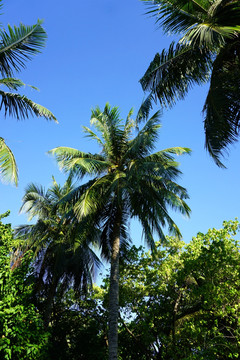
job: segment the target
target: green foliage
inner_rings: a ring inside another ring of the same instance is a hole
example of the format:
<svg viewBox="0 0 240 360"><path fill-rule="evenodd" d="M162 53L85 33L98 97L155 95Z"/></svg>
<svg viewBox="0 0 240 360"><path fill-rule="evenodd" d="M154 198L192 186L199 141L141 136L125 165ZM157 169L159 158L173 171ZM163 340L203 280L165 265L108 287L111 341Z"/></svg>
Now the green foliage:
<svg viewBox="0 0 240 360"><path fill-rule="evenodd" d="M168 49L156 54L140 82L144 91L149 91L148 99L158 99L161 105L172 106L178 99L182 99L193 85L204 83L210 78L210 86L203 110L205 118L204 122L206 139L206 147L218 166L223 166L220 159L229 145L239 138L239 110L240 106L239 97L240 61L239 56L240 34L240 5L238 0L191 0L187 1L179 0L142 0L149 4L149 13L156 18L157 24L161 26L166 33L175 33L182 37L176 46L173 42Z"/></svg>
<svg viewBox="0 0 240 360"><path fill-rule="evenodd" d="M165 240L162 227L167 226L170 232L175 235L180 236L180 231L168 213L168 206L177 211L189 216L190 210L185 201L188 197L187 190L178 185L175 181L181 174L178 163L174 160L174 155L190 154L191 150L187 148L176 147L165 149L152 154L161 125L159 120L160 112L154 114L134 137L133 135L137 123L131 118L132 109L129 113L125 122L120 117L118 108L106 104L102 112L99 107L92 109L91 124L97 129L95 134L91 129L84 127L87 136L96 141L100 145L101 153L97 154L86 153L69 147L58 147L48 152L55 156L60 168L67 173L71 173L79 179L87 175L93 176L93 180L77 188L61 200L72 204L74 213L79 220L92 215L95 221L99 223L102 230L101 243L105 257L109 257L110 244L118 206L122 213L121 237L122 245L128 236L126 231L129 218L134 217L139 219L143 229L145 238L150 247L154 247L153 234L153 228L157 233L160 239ZM143 113L137 118L146 116L146 109Z"/></svg>
<svg viewBox="0 0 240 360"><path fill-rule="evenodd" d="M134 248L130 251L121 271L120 288L120 300L122 324L120 334L120 353L123 359L181 359L188 360L192 359L211 360L233 358L238 358L240 338L239 324L240 310L239 296L240 286L240 261L239 244L234 238L239 228L237 220L223 223L223 229L218 230L214 229L209 230L207 234L199 233L187 246L182 242L176 242L173 238L169 238L169 243L165 250L159 245L154 256L149 253L144 254L142 250Z"/></svg>
<svg viewBox="0 0 240 360"><path fill-rule="evenodd" d="M21 260L21 266L11 267L13 259L12 255L16 249L17 240L13 240L12 230L10 224L5 225L0 221L0 332L1 336L0 341L0 357L7 360L24 359L28 360L35 359L42 359L48 339L48 334L44 331L41 317L32 302L33 286L30 264L31 258L31 254L26 254Z"/></svg>
<svg viewBox="0 0 240 360"><path fill-rule="evenodd" d="M17 185L18 173L16 162L13 154L11 150L6 144L3 138L0 137L0 169L2 178L6 181L13 182Z"/></svg>
<svg viewBox="0 0 240 360"><path fill-rule="evenodd" d="M236 221L223 222L223 229L210 229L206 234L200 233L187 244L172 237L168 237L164 248L157 242L155 253L145 252L143 248L132 247L120 260L120 309L119 332L119 360L215 360L238 359L240 351L240 333L239 329L240 309L239 295L240 291L240 243L235 239L240 224ZM48 352L42 354L44 360L80 360L106 360L106 355L108 342L107 325L109 299L108 295L110 278L106 276L101 287L95 286L87 296L70 289L63 297L59 287L56 295L52 311Z"/></svg>

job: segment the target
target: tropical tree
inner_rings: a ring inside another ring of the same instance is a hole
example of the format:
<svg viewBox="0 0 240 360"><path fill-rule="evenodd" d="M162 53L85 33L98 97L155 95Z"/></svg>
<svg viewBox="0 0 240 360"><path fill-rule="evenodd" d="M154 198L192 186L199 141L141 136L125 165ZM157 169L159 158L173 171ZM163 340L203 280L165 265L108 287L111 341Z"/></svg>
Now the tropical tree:
<svg viewBox="0 0 240 360"><path fill-rule="evenodd" d="M239 241L236 240L236 236L240 229L239 221L224 221L221 229L209 229L206 234L200 232L187 244L172 237L168 237L168 244L163 248L160 243L156 243L156 251L154 255L132 246L121 266L120 287L121 292L120 309L122 324L120 335L120 352L123 359L132 359L194 360L238 359L240 349L239 345L240 335L239 326L240 304L239 299L240 281L239 277L240 265Z"/></svg>
<svg viewBox="0 0 240 360"><path fill-rule="evenodd" d="M49 152L55 156L60 168L67 172L70 171L80 179L87 175L91 175L92 179L75 189L66 196L64 200L74 202L73 210L79 221L89 218L93 225L97 225L101 229L100 240L102 255L111 261L110 276L109 305L109 360L117 359L118 333L119 290L119 257L130 241L128 228L130 218L137 218L142 226L145 239L150 248L154 250L154 231L163 242L165 238L163 228L167 224L170 232L180 237L180 231L168 212L168 207L177 210L184 214L189 215L190 210L185 201L188 196L186 190L174 181L181 173L173 156L191 152L188 148L177 147L151 153L155 146L160 126L159 121L159 112L155 113L138 133L135 138L131 136L136 124L131 118L132 110L128 115L124 125L120 117L118 107L111 108L108 103L102 112L98 106L92 110L91 123L97 129L96 133L84 126L84 130L91 139L97 142L101 149L101 154L86 153L69 147L57 147Z"/></svg>
<svg viewBox="0 0 240 360"><path fill-rule="evenodd" d="M94 245L98 238L98 232L88 226L87 221L79 223L73 213L70 205L63 205L56 207L60 200L67 194L75 188L70 175L63 187L57 184L54 178L52 186L45 191L43 187L30 183L26 189L22 204L21 211L28 213L30 219L37 218L36 224L18 226L14 234L21 239L25 239L25 243L21 249L23 253L29 248L34 250L36 259L34 264L37 280L35 289L37 294L41 294L45 297L44 310L44 320L46 328L49 322L53 302L57 287L59 293L63 294L70 286L87 291L88 286L91 282L96 269L100 265L100 261L88 244ZM94 242L92 238L94 235Z"/></svg>
<svg viewBox="0 0 240 360"><path fill-rule="evenodd" d="M178 99L182 99L193 85L205 83L210 80L210 85L207 97L203 108L205 135L205 145L208 151L218 165L223 166L220 158L231 144L239 138L240 104L240 4L238 0L191 0L187 1L179 0L143 0L149 5L149 13L156 17L156 22L161 25L164 31L182 36L177 45L173 42L168 49L156 54L140 82L144 91L149 91L148 100L158 99L162 106L173 106Z"/></svg>
<svg viewBox="0 0 240 360"><path fill-rule="evenodd" d="M34 102L24 95L21 95L18 91L26 85L22 81L14 77L14 73L20 72L25 66L26 61L30 60L32 56L38 54L45 45L46 39L46 33L39 20L34 26L26 26L22 24L12 27L8 24L8 32L2 26L0 29L0 72L1 76L0 81L0 98L1 96L0 109L4 111L4 116L12 116L18 119L25 119L33 115L43 117L48 120L56 120L55 116L46 108ZM13 154L2 138L0 138L0 178L5 181L17 184L18 180L18 173L16 163ZM2 0L0 0L0 8L2 8ZM5 87L7 91L1 88ZM31 88L37 89L32 86Z"/></svg>

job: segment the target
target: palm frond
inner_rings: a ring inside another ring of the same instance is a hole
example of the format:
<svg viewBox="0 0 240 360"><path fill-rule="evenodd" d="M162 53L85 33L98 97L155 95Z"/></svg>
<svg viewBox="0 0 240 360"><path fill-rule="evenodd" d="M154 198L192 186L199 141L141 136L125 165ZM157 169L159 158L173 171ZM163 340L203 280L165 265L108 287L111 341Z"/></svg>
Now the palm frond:
<svg viewBox="0 0 240 360"><path fill-rule="evenodd" d="M72 220L74 215L73 207L81 198L85 192L89 187L93 185L96 180L97 179L93 179L87 182L82 185L74 187L73 189L68 192L65 193L58 202L57 205L58 206L65 205L69 205L69 211L67 212L65 212L64 218L66 218L67 220L68 216L70 220Z"/></svg>
<svg viewBox="0 0 240 360"><path fill-rule="evenodd" d="M105 161L103 156L97 154L85 153L80 151L73 148L65 147L58 147L48 151L48 153L55 156L60 169L66 172L73 171L71 172L81 178L86 174L90 174L95 175L108 170L109 163Z"/></svg>
<svg viewBox="0 0 240 360"><path fill-rule="evenodd" d="M122 141L126 142L129 138L131 133L132 133L133 129L135 129L136 125L136 121L132 118L133 113L133 109L130 109L130 110L127 116L124 126L124 134L122 140Z"/></svg>
<svg viewBox="0 0 240 360"><path fill-rule="evenodd" d="M178 99L183 99L191 87L195 84L201 84L205 82L209 79L209 74L212 64L212 54L205 49L193 48L187 45L181 44L176 45L173 41L168 50L164 49L161 53L156 54L154 60L150 63L149 67L140 82L144 91L149 91L152 96L159 100L161 106L173 106Z"/></svg>
<svg viewBox="0 0 240 360"><path fill-rule="evenodd" d="M154 177L158 178L164 176L164 179L168 179L172 180L177 178L181 175L181 171L179 169L179 164L174 158L171 154L177 154L181 155L185 153L191 153L190 149L186 148L169 148L171 149L166 149L153 154L147 156L132 163L129 169L129 176L133 176L140 177L144 178L148 173L152 173L152 180L154 184Z"/></svg>
<svg viewBox="0 0 240 360"><path fill-rule="evenodd" d="M76 203L74 207L74 211L76 215L79 220L83 218L83 217L95 212L97 209L101 208L101 204L105 202L106 194L106 192L109 193L109 185L111 185L111 183L110 178L114 175L110 174L95 179L91 186L88 187L82 195L78 202Z"/></svg>
<svg viewBox="0 0 240 360"><path fill-rule="evenodd" d="M190 27L199 22L202 18L206 17L210 5L207 1L199 0L191 0L187 1L183 0L155 0L151 1L147 0L141 0L147 3L149 9L147 13L156 18L156 23L163 28L165 33L181 33L186 31Z"/></svg>
<svg viewBox="0 0 240 360"><path fill-rule="evenodd" d="M110 159L114 160L118 157L122 150L122 139L124 135L124 129L121 124L121 120L119 117L119 107L111 107L107 102L102 113L99 107L96 107L96 109L92 110L91 122L101 134L104 141L104 146L103 151L107 156Z"/></svg>
<svg viewBox="0 0 240 360"><path fill-rule="evenodd" d="M205 145L208 151L215 161L218 166L224 167L220 159L226 152L229 146L239 138L240 122L240 86L239 57L236 57L236 53L238 52L240 36L237 40L229 41L228 45L221 50L214 63L209 91L206 100L203 111L205 117L204 121L205 133Z"/></svg>
<svg viewBox="0 0 240 360"><path fill-rule="evenodd" d="M8 183L8 182L13 183L17 186L18 182L18 171L16 162L13 154L11 150L6 144L3 138L0 137L0 172L1 180Z"/></svg>
<svg viewBox="0 0 240 360"><path fill-rule="evenodd" d="M10 90L15 90L15 91L19 89L21 87L25 86L25 85L21 80L14 78L2 78L4 79L0 79L0 85L4 85L5 86Z"/></svg>
<svg viewBox="0 0 240 360"><path fill-rule="evenodd" d="M0 90L1 102L0 106L0 110L4 109L5 117L7 115L16 117L18 119L24 119L29 117L29 115L35 115L38 117L43 117L48 120L53 120L57 122L56 118L49 110L27 98L27 97L19 94L7 92Z"/></svg>
<svg viewBox="0 0 240 360"><path fill-rule="evenodd" d="M165 243L165 236L162 229L168 225L168 231L177 237L181 237L181 234L178 228L170 216L169 216L167 208L170 207L174 210L180 211L180 212L189 217L190 210L184 199L188 198L188 196L185 189L177 185L167 178L159 177L154 178L146 175L137 181L134 182L138 185L129 190L131 206L131 216L134 217L139 218L142 225L146 240L149 246L153 247L153 232L157 232L161 242ZM140 190L144 188L144 192ZM154 202L151 201L154 197Z"/></svg>
<svg viewBox="0 0 240 360"><path fill-rule="evenodd" d="M38 54L45 45L47 35L45 31L41 25L42 21L38 21L36 25L30 26L26 26L22 24L18 27L14 26L13 29L9 24L7 33L5 30L0 30L0 35L1 39L0 46L0 72L2 75L2 77L12 77L14 71L20 71L21 68L25 68L25 61L31 59L33 55Z"/></svg>
<svg viewBox="0 0 240 360"><path fill-rule="evenodd" d="M138 124L142 122L143 121L147 121L147 120L149 117L150 111L151 111L153 107L152 103L154 102L154 95L151 91L150 93L143 101L138 111L136 118L136 123Z"/></svg>
<svg viewBox="0 0 240 360"><path fill-rule="evenodd" d="M227 36L229 37L234 36L236 29L234 31L229 28L223 28L216 25L214 26L208 23L204 23L202 24L197 24L194 28L190 29L185 33L180 42L191 46L195 48L203 48L208 49L211 51L216 51L217 49L225 44L225 37Z"/></svg>
<svg viewBox="0 0 240 360"><path fill-rule="evenodd" d="M49 191L45 191L43 187L33 183L29 183L25 190L25 193L22 200L22 205L20 209L20 213L28 213L29 219L30 220L35 217L38 217L44 219L48 218L50 216L51 206L51 200L50 196Z"/></svg>
<svg viewBox="0 0 240 360"><path fill-rule="evenodd" d="M151 150L153 150L155 146L155 142L158 136L158 131L161 126L159 123L160 111L157 111L146 123L139 133L138 134L133 140L129 141L128 148L125 154L124 155L124 159L132 159L136 160L138 158L142 158L149 154Z"/></svg>
<svg viewBox="0 0 240 360"><path fill-rule="evenodd" d="M87 134L86 136L97 141L100 146L103 147L103 142L92 130L85 126L83 126L83 129L86 134Z"/></svg>

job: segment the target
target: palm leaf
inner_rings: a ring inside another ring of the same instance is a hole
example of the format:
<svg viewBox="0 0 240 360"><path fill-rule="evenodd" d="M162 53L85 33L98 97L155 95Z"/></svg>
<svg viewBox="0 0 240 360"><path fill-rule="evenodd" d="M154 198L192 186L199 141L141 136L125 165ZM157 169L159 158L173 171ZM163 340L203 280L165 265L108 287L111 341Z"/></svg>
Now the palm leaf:
<svg viewBox="0 0 240 360"><path fill-rule="evenodd" d="M65 147L58 147L48 151L48 153L56 156L56 159L61 170L67 172L71 171L80 178L86 174L97 174L103 171L107 171L108 166L109 168L109 163L105 161L103 156L96 154L85 153L77 150L73 148Z"/></svg>
<svg viewBox="0 0 240 360"><path fill-rule="evenodd" d="M87 134L86 136L97 141L100 146L103 147L103 143L102 141L92 130L85 126L83 126L83 129L86 134Z"/></svg>
<svg viewBox="0 0 240 360"><path fill-rule="evenodd" d="M7 115L16 117L18 119L24 119L29 117L29 115L35 115L38 117L43 117L48 120L53 120L57 122L56 118L49 110L42 106L36 103L29 99L25 96L18 94L7 92L0 90L1 102L0 106L0 110L4 109L5 117Z"/></svg>
<svg viewBox="0 0 240 360"><path fill-rule="evenodd" d="M0 172L1 180L5 182L15 183L16 187L18 183L18 171L15 159L13 154L11 150L6 144L3 138L0 137Z"/></svg>
<svg viewBox="0 0 240 360"><path fill-rule="evenodd" d="M146 121L149 117L150 111L151 111L153 107L152 104L154 100L154 95L151 91L150 93L143 101L138 111L136 118L136 122L137 124L143 121Z"/></svg>
<svg viewBox="0 0 240 360"><path fill-rule="evenodd" d="M30 220L31 220L35 217L46 218L50 216L51 199L50 199L48 191L47 193L44 188L33 183L29 183L25 190L25 193L22 200L22 205L20 209L20 213L28 213L29 219Z"/></svg>
<svg viewBox="0 0 240 360"><path fill-rule="evenodd" d="M225 39L226 35L229 36L233 35L232 31L218 27L217 25L213 26L209 23L197 24L194 28L187 31L181 40L181 43L190 45L195 48L200 48L204 47L205 49L209 49L210 51L214 51L225 44Z"/></svg>
<svg viewBox="0 0 240 360"><path fill-rule="evenodd" d="M3 77L12 77L13 73L13 70L18 71L22 68L25 68L25 61L31 59L33 55L38 54L45 45L47 35L45 31L41 25L41 21L38 21L36 25L30 26L26 26L22 24L17 28L15 25L13 29L9 24L8 28L8 32L1 30L0 33L1 40L0 45L0 71Z"/></svg>
<svg viewBox="0 0 240 360"><path fill-rule="evenodd" d="M122 125L121 126L121 121L119 117L119 111L118 107L111 108L109 104L107 103L104 108L103 113L98 106L95 110L92 110L91 123L96 127L98 131L100 131L102 137L104 141L104 145L103 152L110 158L114 161L120 154L122 149L122 139L124 135L124 129Z"/></svg>
<svg viewBox="0 0 240 360"><path fill-rule="evenodd" d="M128 148L125 154L124 155L124 160L128 159L132 159L136 160L138 158L142 158L150 153L150 152L155 146L155 142L158 136L158 131L161 126L159 123L160 111L158 111L149 119L141 130L135 138L128 143Z"/></svg>
<svg viewBox="0 0 240 360"><path fill-rule="evenodd" d="M240 35L237 40L232 40L221 50L214 63L210 86L206 101L203 110L205 117L204 123L206 139L205 140L205 145L210 154L214 159L218 166L223 167L223 165L219 158L225 154L229 146L239 138L240 122L240 76L239 67L240 65L239 58L235 56L239 46Z"/></svg>
<svg viewBox="0 0 240 360"><path fill-rule="evenodd" d="M209 79L209 74L212 64L212 53L203 49L193 49L192 47L182 44L175 45L173 41L168 50L163 50L161 54L156 54L154 60L150 63L149 67L140 82L144 91L148 91L157 98L162 106L173 106L178 99L183 99L191 87L195 84L201 84Z"/></svg>
<svg viewBox="0 0 240 360"><path fill-rule="evenodd" d="M149 11L146 13L156 17L156 23L163 28L164 32L169 33L181 33L186 31L190 27L194 26L200 20L207 15L209 5L207 1L197 0L191 0L187 1L183 0L155 0L151 1L147 0L141 0L146 2L149 7Z"/></svg>
<svg viewBox="0 0 240 360"><path fill-rule="evenodd" d="M111 192L112 186L114 186L110 180L115 176L109 173L109 174L99 177L101 178L96 178L94 182L84 191L81 197L74 207L74 211L78 219L81 220L83 217L96 212L106 201L106 199Z"/></svg>
<svg viewBox="0 0 240 360"><path fill-rule="evenodd" d="M5 86L9 89L11 90L15 90L15 91L19 89L21 87L25 86L25 85L21 80L14 78L2 78L4 79L0 79L0 84Z"/></svg>

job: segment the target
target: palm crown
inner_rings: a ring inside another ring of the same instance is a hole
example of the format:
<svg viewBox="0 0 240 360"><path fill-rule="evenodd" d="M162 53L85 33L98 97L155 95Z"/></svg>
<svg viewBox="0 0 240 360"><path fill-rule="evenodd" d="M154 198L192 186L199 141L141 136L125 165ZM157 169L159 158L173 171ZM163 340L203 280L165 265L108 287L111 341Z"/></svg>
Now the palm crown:
<svg viewBox="0 0 240 360"><path fill-rule="evenodd" d="M37 218L36 224L18 226L15 231L15 235L20 239L24 240L22 247L22 254L30 248L35 254L34 266L37 280L36 285L36 290L46 297L44 316L46 326L48 325L51 307L57 289L62 293L71 286L74 285L75 289L86 291L97 269L100 265L100 261L89 245L93 246L98 237L98 229L94 233L94 228L88 226L86 222L79 223L73 213L70 206L66 204L57 205L61 199L75 188L70 175L62 188L54 179L52 185L47 191L42 187L32 183L27 186L23 200L21 211L27 213L30 219Z"/></svg>
<svg viewBox="0 0 240 360"><path fill-rule="evenodd" d="M185 201L188 196L186 190L174 181L181 173L173 156L191 152L186 148L171 148L152 153L157 139L159 127L159 116L158 112L150 118L139 132L135 138L131 136L136 124L131 118L132 110L128 115L124 125L119 116L119 112L117 107L112 108L107 104L102 112L98 107L92 110L91 123L96 128L97 133L84 126L85 133L100 145L101 150L100 154L93 154L66 147L58 147L49 152L55 155L60 168L80 178L90 174L93 178L83 185L70 192L62 201L72 203L73 210L80 222L87 218L90 224L101 229L100 242L102 253L106 258L111 260L109 308L109 359L117 359L118 288L119 266L119 255L130 242L128 228L130 218L136 218L140 221L147 244L154 250L154 243L153 232L155 231L163 242L165 238L162 227L168 225L170 231L180 237L180 231L168 213L168 207L180 211L188 216L190 210Z"/></svg>
<svg viewBox="0 0 240 360"><path fill-rule="evenodd" d="M184 201L188 196L186 190L174 181L181 173L173 156L191 152L188 148L175 147L152 153L158 136L159 124L159 112L150 118L135 138L131 138L132 132L135 128L135 122L131 119L132 111L128 114L126 122L122 124L117 107L112 108L107 104L102 112L98 107L92 111L91 124L100 132L100 136L87 127L83 127L88 137L97 141L101 148L100 154L85 153L76 149L65 147L58 147L49 152L55 155L61 169L67 172L71 172L80 179L87 174L94 176L94 178L68 195L66 199L74 198L74 210L79 219L91 213L95 213L100 208L107 206L108 210L121 205L123 213L131 217L138 217L143 226L144 234L149 245L153 246L153 239L151 235L152 227L157 231L160 238L165 239L160 224L164 226L167 222L170 231L179 236L180 232L167 212L167 206L180 210L187 215L190 210ZM156 222L152 223L153 213L156 218ZM149 214L149 207L153 208L153 212Z"/></svg>
<svg viewBox="0 0 240 360"><path fill-rule="evenodd" d="M149 13L156 17L156 21L163 27L164 31L183 35L176 46L173 41L168 50L156 55L143 77L140 81L144 90L150 91L150 99L158 98L161 105L172 106L176 100L183 98L193 85L207 82L210 78L210 87L203 110L205 118L204 123L206 139L206 148L219 166L223 166L220 159L227 147L238 138L239 134L240 105L239 101L240 95L240 77L239 56L240 34L240 3L236 0L195 0L184 1L180 0L155 0L146 2L150 5Z"/></svg>

